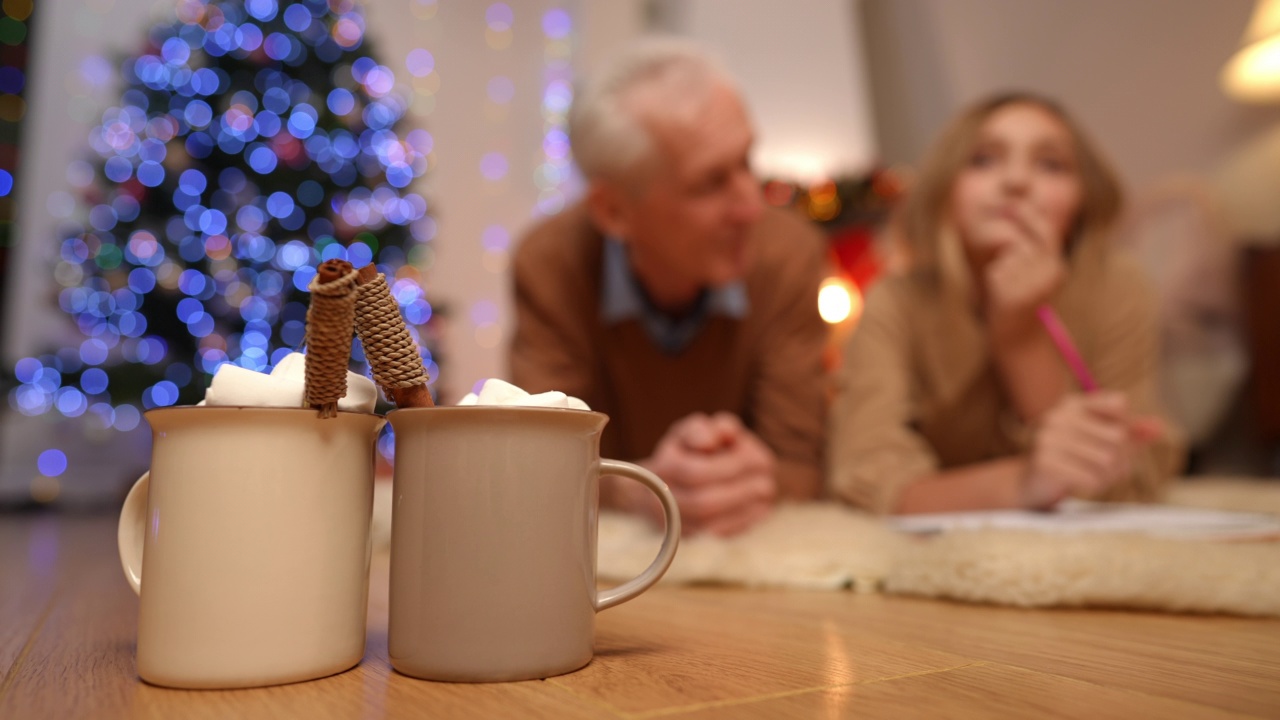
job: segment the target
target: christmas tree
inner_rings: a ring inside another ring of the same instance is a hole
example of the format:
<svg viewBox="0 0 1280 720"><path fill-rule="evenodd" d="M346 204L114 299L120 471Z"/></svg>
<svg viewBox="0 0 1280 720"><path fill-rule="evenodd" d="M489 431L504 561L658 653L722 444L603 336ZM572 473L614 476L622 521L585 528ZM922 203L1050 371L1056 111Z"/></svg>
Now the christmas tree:
<svg viewBox="0 0 1280 720"><path fill-rule="evenodd" d="M107 109L88 139L95 153L81 221L65 228L55 275L62 287L58 300L85 338L78 346L17 362L11 404L29 416L55 411L71 417L93 412L121 430L137 425L138 409L197 402L216 368L226 362L264 371L303 341L307 285L321 261L342 257L358 267L374 261L385 274L435 379L433 314L414 265L435 233L425 199L409 188L426 170L432 139L424 129L401 132L409 99L399 91L393 70L374 59L358 3L353 0L181 0L174 20L151 28L144 51L120 64L124 88L119 106ZM417 49L408 58L409 72L430 71L431 54Z"/></svg>

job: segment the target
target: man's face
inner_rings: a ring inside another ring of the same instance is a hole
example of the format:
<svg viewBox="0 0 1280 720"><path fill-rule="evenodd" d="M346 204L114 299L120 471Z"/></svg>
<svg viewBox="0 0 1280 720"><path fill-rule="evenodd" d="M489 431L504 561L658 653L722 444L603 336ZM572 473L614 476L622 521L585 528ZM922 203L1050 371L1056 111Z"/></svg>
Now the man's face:
<svg viewBox="0 0 1280 720"><path fill-rule="evenodd" d="M695 110L676 119L660 118L653 112L644 123L653 141L656 160L642 188L621 197L619 213L624 225L620 233L630 245L630 256L638 276L653 292L658 284L697 291L703 288L720 286L745 276L749 232L762 213L761 189L750 168L749 157L754 132L737 92L717 83Z"/></svg>

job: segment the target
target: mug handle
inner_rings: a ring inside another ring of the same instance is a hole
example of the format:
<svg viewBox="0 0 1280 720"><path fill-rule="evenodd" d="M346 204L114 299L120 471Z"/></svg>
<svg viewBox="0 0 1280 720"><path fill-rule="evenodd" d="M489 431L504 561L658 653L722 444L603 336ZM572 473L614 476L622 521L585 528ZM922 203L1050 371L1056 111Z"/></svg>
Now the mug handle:
<svg viewBox="0 0 1280 720"><path fill-rule="evenodd" d="M617 587L597 592L595 606L597 612L617 605L632 599L645 591L660 579L673 561L681 533L681 521L676 501L665 483L655 474L635 464L614 460L602 459L598 471L600 475L620 475L639 481L656 494L662 505L665 517L665 532L661 547L656 557L640 575Z"/></svg>
<svg viewBox="0 0 1280 720"><path fill-rule="evenodd" d="M137 480L128 494L124 503L119 520L117 537L120 560L125 576L135 593L140 595L141 587L142 562L145 532L145 522L148 502L150 473L146 472Z"/></svg>

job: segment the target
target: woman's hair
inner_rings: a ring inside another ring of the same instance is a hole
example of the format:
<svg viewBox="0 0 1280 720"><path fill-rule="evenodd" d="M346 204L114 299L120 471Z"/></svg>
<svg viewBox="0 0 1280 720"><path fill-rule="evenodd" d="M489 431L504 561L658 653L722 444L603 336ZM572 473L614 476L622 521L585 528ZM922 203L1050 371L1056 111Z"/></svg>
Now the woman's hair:
<svg viewBox="0 0 1280 720"><path fill-rule="evenodd" d="M575 162L588 180L603 177L619 178L648 157L653 149L651 139L638 114L642 113L675 116L690 110L691 104L705 98L710 87L717 83L734 87L735 83L716 58L698 46L684 39L658 36L643 39L616 58L577 89L568 117L568 133Z"/></svg>
<svg viewBox="0 0 1280 720"><path fill-rule="evenodd" d="M946 127L926 157L896 219L896 235L904 245L912 270L933 270L937 267L944 235L948 228L952 190L957 178L967 165L978 142L981 129L989 118L1003 108L1015 105L1031 105L1048 112L1065 126L1072 140L1082 192L1080 209L1067 239L1067 246L1072 253L1082 246L1101 246L1106 232L1118 218L1122 205L1122 190L1111 166L1076 122L1053 100L1028 92L1011 92L993 96L969 106Z"/></svg>

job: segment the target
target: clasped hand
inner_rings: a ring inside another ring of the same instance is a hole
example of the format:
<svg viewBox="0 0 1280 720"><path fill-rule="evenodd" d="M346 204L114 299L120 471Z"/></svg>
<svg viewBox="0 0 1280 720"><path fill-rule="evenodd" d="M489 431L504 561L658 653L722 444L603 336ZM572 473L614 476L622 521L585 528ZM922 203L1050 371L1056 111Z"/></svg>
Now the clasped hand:
<svg viewBox="0 0 1280 720"><path fill-rule="evenodd" d="M652 455L639 463L659 476L667 483L677 501L685 534L708 532L722 536L738 534L765 518L771 511L777 495L775 454L733 414L723 412L713 415L694 413L675 423L659 442ZM653 496L638 484L619 479L613 479L616 504L622 509L641 513L661 523L662 511Z"/></svg>

